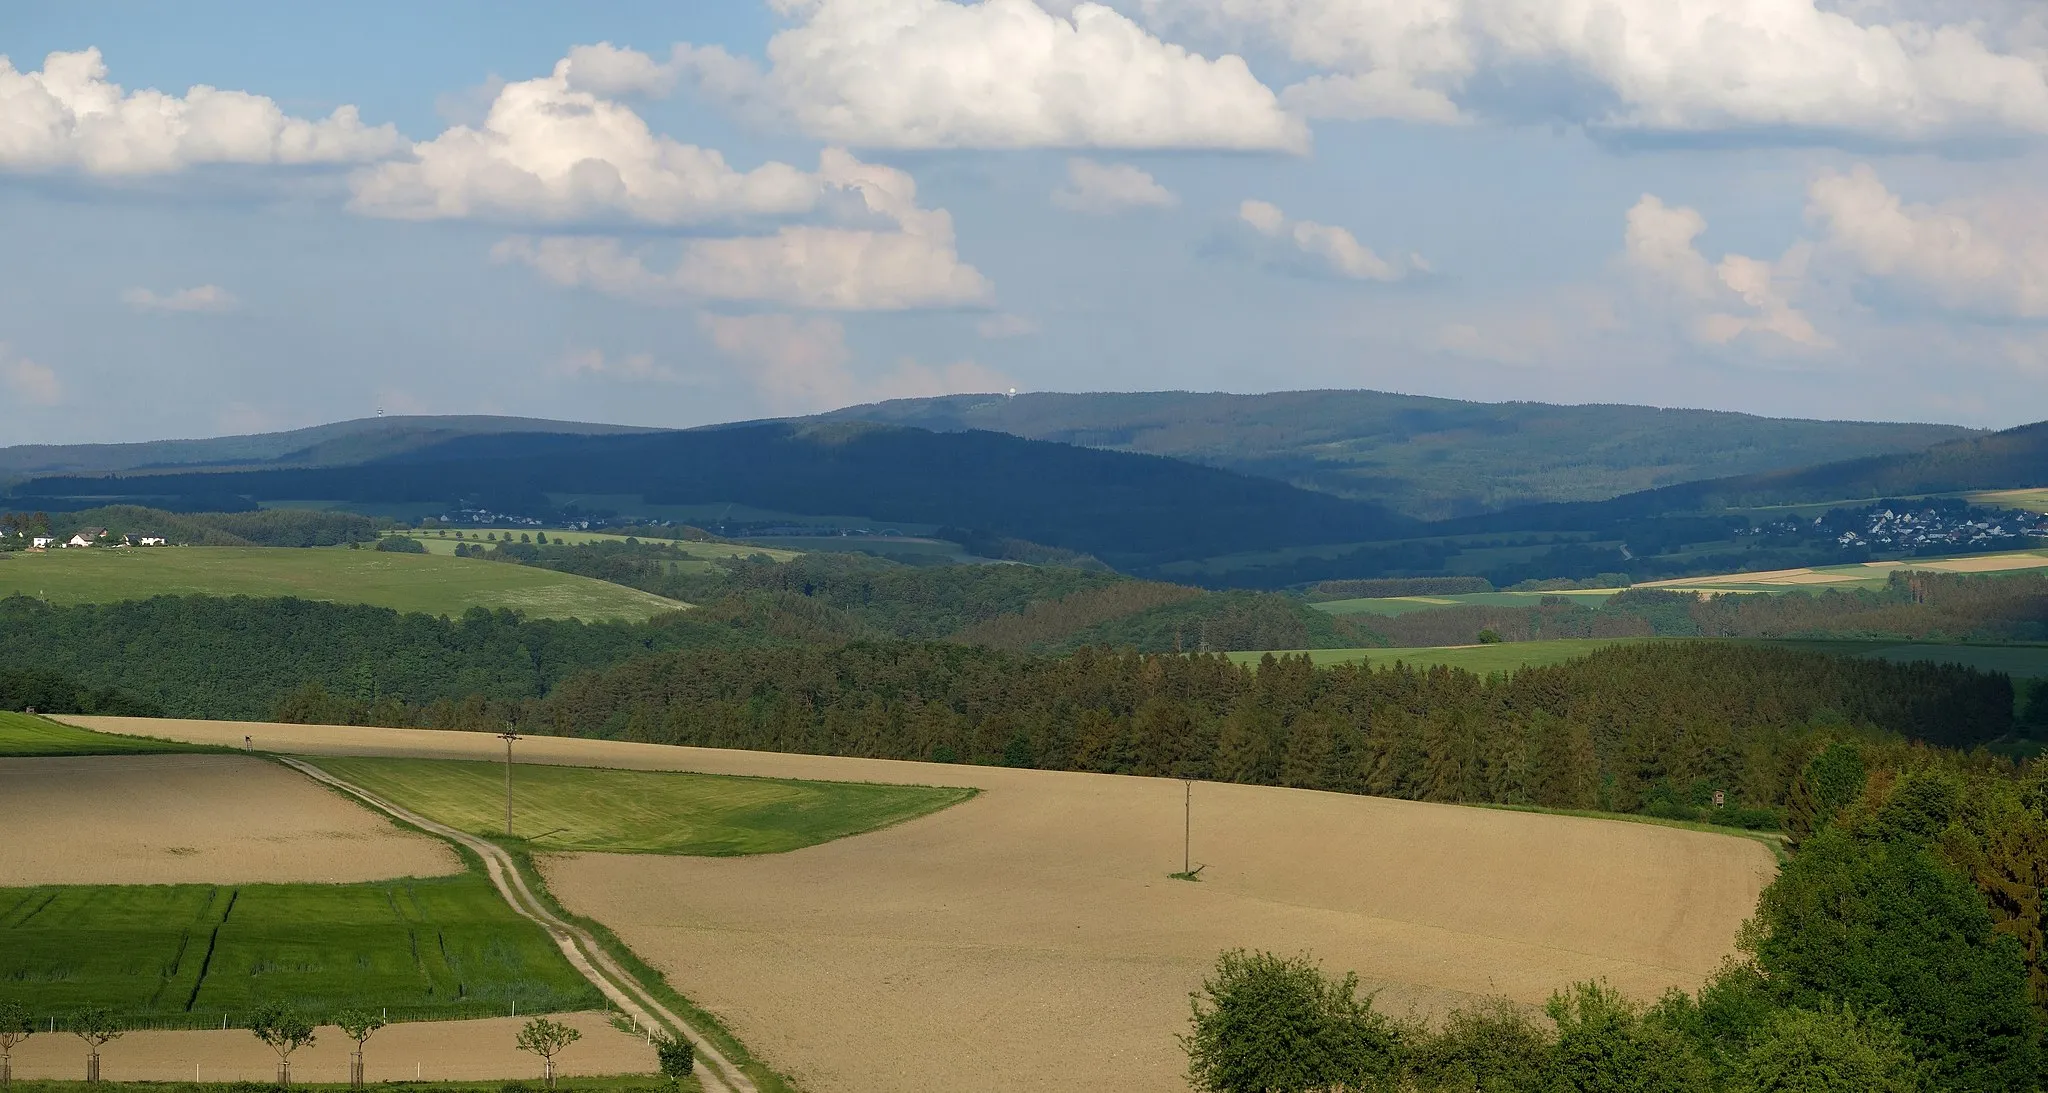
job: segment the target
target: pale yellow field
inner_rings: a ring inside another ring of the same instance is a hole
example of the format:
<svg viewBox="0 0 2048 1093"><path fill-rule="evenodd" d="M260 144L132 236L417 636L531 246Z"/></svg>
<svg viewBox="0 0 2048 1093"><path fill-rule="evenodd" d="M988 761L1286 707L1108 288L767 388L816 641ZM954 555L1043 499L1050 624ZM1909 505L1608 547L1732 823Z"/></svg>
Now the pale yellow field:
<svg viewBox="0 0 2048 1093"><path fill-rule="evenodd" d="M0 885L306 882L338 883L459 873L460 861L443 842L398 828L376 814L271 761L231 755L136 755L63 758L0 758Z"/></svg>
<svg viewBox="0 0 2048 1093"><path fill-rule="evenodd" d="M552 888L571 910L602 920L692 999L725 1019L754 1052L814 1090L856 1093L997 1092L1070 1086L1161 1093L1185 1089L1175 1034L1186 1026L1187 998L1222 949L1239 946L1317 954L1333 970L1356 969L1391 1011L1432 1013L1494 994L1532 1005L1571 980L1602 977L1640 998L1699 983L1723 958L1776 866L1764 847L1746 839L1641 825L1256 787L1196 785L1193 856L1208 867L1194 885L1165 876L1181 866L1182 784L1163 780L530 738L517 745L524 761L815 778L980 786L985 792L970 802L894 828L786 854L731 860L576 854L544 861ZM308 753L491 757L498 745L493 736L389 729L256 726L259 745ZM248 725L76 718L86 726L209 742L238 741Z"/></svg>
<svg viewBox="0 0 2048 1093"><path fill-rule="evenodd" d="M394 1024L373 1034L365 1050L366 1079L372 1082L423 1080L539 1079L540 1059L514 1048L514 1038L524 1019L507 1018ZM248 1031L133 1031L102 1048L102 1076L108 1081L257 1081L269 1085L276 1078L276 1056ZM643 1039L613 1029L602 1012L556 1015L583 1035L557 1058L558 1072L567 1075L638 1074L657 1070L653 1050ZM82 1079L85 1045L60 1027L55 1032L33 1035L13 1052L14 1076L23 1079ZM315 1044L294 1054L292 1061L294 1082L345 1083L351 1043L336 1028L319 1028Z"/></svg>

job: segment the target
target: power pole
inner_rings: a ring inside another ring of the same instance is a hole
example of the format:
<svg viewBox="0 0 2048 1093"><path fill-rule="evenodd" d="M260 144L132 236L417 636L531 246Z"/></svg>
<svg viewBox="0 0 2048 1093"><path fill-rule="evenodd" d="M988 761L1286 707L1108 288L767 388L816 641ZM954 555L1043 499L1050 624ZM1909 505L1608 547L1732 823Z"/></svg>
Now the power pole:
<svg viewBox="0 0 2048 1093"><path fill-rule="evenodd" d="M510 839L513 831L513 808L512 783L513 743L520 738L514 731L508 730L498 736L506 742L505 789L506 793L505 818L505 835Z"/></svg>
<svg viewBox="0 0 2048 1093"><path fill-rule="evenodd" d="M1191 802L1192 780L1184 780L1184 873L1191 872Z"/></svg>

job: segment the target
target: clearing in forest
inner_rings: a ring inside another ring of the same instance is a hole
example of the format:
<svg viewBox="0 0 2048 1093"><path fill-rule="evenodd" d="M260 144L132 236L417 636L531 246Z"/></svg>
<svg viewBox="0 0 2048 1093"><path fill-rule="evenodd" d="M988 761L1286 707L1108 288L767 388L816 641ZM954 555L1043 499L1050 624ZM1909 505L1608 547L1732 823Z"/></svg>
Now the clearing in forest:
<svg viewBox="0 0 2048 1093"><path fill-rule="evenodd" d="M537 850L574 850L716 856L779 853L885 827L934 812L972 796L972 789L818 782L683 773L514 764L514 831ZM321 768L425 817L479 835L502 835L505 815L505 767L500 763L413 759L329 757L312 760Z"/></svg>
<svg viewBox="0 0 2048 1093"><path fill-rule="evenodd" d="M0 597L21 594L60 604L113 602L167 595L282 597L382 606L401 611L458 617L471 607L518 610L531 617L641 620L688 605L604 581L534 567L472 559L337 548L162 547L73 549L0 555Z"/></svg>

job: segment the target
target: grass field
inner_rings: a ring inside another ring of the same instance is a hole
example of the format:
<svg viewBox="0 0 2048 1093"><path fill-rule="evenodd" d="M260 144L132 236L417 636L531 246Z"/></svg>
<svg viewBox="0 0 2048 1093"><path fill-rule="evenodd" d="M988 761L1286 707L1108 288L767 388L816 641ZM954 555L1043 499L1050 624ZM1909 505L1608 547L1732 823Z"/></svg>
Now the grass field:
<svg viewBox="0 0 2048 1093"><path fill-rule="evenodd" d="M339 885L86 885L0 889L0 985L35 1014L62 1016L87 1005L105 1005L128 1020L165 1027L202 1027L240 1020L261 1001L286 1000L323 1017L346 1005L388 1009L395 1020L504 1015L515 1002L523 1012L596 1008L603 1000L568 964L542 929L515 914L481 874L473 871L450 877Z"/></svg>
<svg viewBox="0 0 2048 1093"><path fill-rule="evenodd" d="M1635 587L1718 594L1885 587L1893 571L1906 570L1958 573L2001 573L2048 569L2048 551L2017 551L2012 552L1724 574L1681 578L1640 584ZM1360 598L1311 603L1312 608L1331 614L1396 616L1439 607L1461 605L1534 606L1547 597L1563 597L1593 608L1620 592L1620 588L1542 592L1502 591L1431 596ZM2048 496L2048 491L2022 491Z"/></svg>
<svg viewBox="0 0 2048 1093"><path fill-rule="evenodd" d="M454 558L331 548L290 549L173 547L146 549L85 549L0 555L0 596L22 594L58 603L109 602L169 594L280 596L381 606L407 612L458 616L471 607L515 609L533 617L639 620L685 606L635 589L543 569Z"/></svg>
<svg viewBox="0 0 2048 1093"><path fill-rule="evenodd" d="M701 562L710 562L725 558L764 555L779 563L800 556L800 551L744 544L681 541L647 538L640 541L673 546L682 557ZM508 535L515 541L520 534L533 535L533 529L460 529L463 539L455 538L457 528L410 529L400 533L418 540L433 554L452 556L457 543L495 545L495 541L483 539L486 533L497 535L501 541ZM608 542L624 543L630 536L601 532L544 529L548 543L577 545Z"/></svg>
<svg viewBox="0 0 2048 1093"><path fill-rule="evenodd" d="M948 807L973 795L970 789L837 783L525 764L514 766L514 831L538 849L719 856L779 853L885 827ZM504 767L500 764L438 760L374 758L318 758L311 761L334 774L431 819L483 836L504 833Z"/></svg>
<svg viewBox="0 0 2048 1093"><path fill-rule="evenodd" d="M0 710L0 757L46 757L191 752L216 750L178 742L99 733L41 718Z"/></svg>

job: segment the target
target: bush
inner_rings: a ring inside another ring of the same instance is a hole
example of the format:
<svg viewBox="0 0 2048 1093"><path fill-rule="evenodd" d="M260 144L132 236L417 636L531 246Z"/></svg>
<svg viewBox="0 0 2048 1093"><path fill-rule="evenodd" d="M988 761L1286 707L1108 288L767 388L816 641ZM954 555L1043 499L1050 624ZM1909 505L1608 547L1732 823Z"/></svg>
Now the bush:
<svg viewBox="0 0 2048 1093"><path fill-rule="evenodd" d="M695 1060L693 1044L688 1039L661 1037L654 1041L661 1073L675 1082L693 1073Z"/></svg>
<svg viewBox="0 0 2048 1093"><path fill-rule="evenodd" d="M426 554L427 550L424 545L412 537L393 535L378 539L374 548L376 551L416 554Z"/></svg>
<svg viewBox="0 0 2048 1093"><path fill-rule="evenodd" d="M1270 953L1235 950L1221 954L1215 973L1191 1000L1193 1031L1180 1039L1190 1058L1189 1079L1196 1088L1214 1093L1303 1093L1333 1089L1358 1090L1393 1088L1400 1076L1410 1032L1374 1010L1371 999L1358 997L1356 973L1334 980L1307 957L1283 958Z"/></svg>
<svg viewBox="0 0 2048 1093"><path fill-rule="evenodd" d="M1917 1093L1925 1088L1922 1072L1897 1024L1881 1017L1861 1018L1850 1008L1825 1005L1818 1010L1790 1009L1776 1014L1764 1025L1743 1061L1742 1072L1730 1087L1730 1093Z"/></svg>

